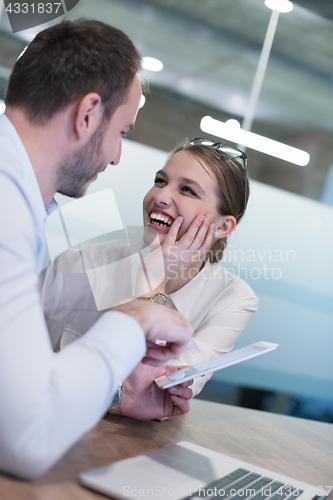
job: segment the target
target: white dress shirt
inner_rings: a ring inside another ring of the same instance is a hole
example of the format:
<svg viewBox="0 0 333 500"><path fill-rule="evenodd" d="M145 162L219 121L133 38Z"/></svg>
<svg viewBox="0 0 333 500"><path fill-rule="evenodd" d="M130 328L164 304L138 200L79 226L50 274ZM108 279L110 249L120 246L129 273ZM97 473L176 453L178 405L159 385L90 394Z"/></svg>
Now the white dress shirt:
<svg viewBox="0 0 333 500"><path fill-rule="evenodd" d="M258 300L251 288L243 280L227 271L220 264L211 264L208 260L197 276L177 291L169 295L169 306L183 313L189 320L194 329L194 339L201 352L199 356L193 355L187 349L179 359L168 363L175 365L192 365L215 357L231 350L258 307ZM61 349L71 342L79 338L95 323L102 313L96 306L90 282L85 272L76 274L56 271L55 268L62 269L78 268L81 252L77 250L63 255L61 261L43 271L40 279L41 285L41 293L45 316L54 350ZM108 279L104 293L109 297L125 298L127 285L128 301L132 298L132 282L133 274L129 266L119 259L117 263L120 273L113 272L114 280ZM116 262L121 253L121 249L125 246L124 242L109 242L90 246L83 260L101 263L108 261ZM192 387L194 396L198 394L212 375L211 374L196 378ZM141 243L135 244L131 247L142 250Z"/></svg>
<svg viewBox="0 0 333 500"><path fill-rule="evenodd" d="M75 441L96 424L106 411L112 400L120 381L125 379L144 355L146 347L144 334L138 323L128 316L117 312L105 312L87 332L85 336L59 353L53 352L46 326L38 288L38 277L44 256L44 225L47 214L34 171L26 151L13 125L5 115L0 115L0 122L0 452L0 470L24 477L34 477L45 471L61 457Z"/></svg>

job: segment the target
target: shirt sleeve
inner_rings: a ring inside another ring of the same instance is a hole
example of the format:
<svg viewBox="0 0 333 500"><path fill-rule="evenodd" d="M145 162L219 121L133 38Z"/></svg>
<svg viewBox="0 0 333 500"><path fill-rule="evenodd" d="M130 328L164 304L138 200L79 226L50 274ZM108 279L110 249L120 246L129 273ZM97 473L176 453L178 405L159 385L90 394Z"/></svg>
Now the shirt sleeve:
<svg viewBox="0 0 333 500"><path fill-rule="evenodd" d="M127 315L117 312L105 312L83 338L56 354L52 350L41 306L35 260L38 249L33 215L18 185L5 175L0 174L1 195L0 200L0 407L0 470L26 478L36 477L48 469L86 432L96 424L106 411L115 393L120 380L124 380L144 355L146 347L144 334L139 324Z"/></svg>
<svg viewBox="0 0 333 500"><path fill-rule="evenodd" d="M258 299L250 287L244 282L236 277L227 299L223 296L215 301L203 320L194 333L193 338L201 352L199 356L194 355L187 350L181 356L178 360L170 362L170 364L180 366L191 365L212 359L231 350L249 322L258 307ZM213 373L204 376L196 378L191 388L194 396L200 393L207 381L212 377Z"/></svg>

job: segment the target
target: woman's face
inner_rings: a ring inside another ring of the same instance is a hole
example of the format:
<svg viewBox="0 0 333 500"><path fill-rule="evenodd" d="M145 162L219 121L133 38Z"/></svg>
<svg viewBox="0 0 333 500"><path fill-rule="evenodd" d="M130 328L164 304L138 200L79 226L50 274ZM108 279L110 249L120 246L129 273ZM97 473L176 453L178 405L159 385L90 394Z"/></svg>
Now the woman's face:
<svg viewBox="0 0 333 500"><path fill-rule="evenodd" d="M144 225L151 227L157 231L162 244L173 222L178 216L182 216L184 220L180 228L177 239L185 233L196 216L212 214L212 221L216 227L222 218L217 211L216 178L210 171L208 167L204 168L196 157L187 151L183 150L173 154L162 170L156 173L154 186L146 195L143 202Z"/></svg>

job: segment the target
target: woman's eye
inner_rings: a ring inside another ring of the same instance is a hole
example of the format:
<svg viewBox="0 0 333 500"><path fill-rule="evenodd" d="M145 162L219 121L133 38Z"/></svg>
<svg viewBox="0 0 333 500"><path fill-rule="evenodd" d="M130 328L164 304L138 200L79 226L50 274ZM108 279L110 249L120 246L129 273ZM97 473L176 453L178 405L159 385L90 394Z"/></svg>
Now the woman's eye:
<svg viewBox="0 0 333 500"><path fill-rule="evenodd" d="M155 178L154 183L157 184L165 184L165 180L161 178Z"/></svg>
<svg viewBox="0 0 333 500"><path fill-rule="evenodd" d="M121 132L121 136L125 138L126 136L127 138L127 133L125 132Z"/></svg>
<svg viewBox="0 0 333 500"><path fill-rule="evenodd" d="M182 189L183 191L188 193L196 197L198 197L197 193L191 188L187 186L184 186Z"/></svg>

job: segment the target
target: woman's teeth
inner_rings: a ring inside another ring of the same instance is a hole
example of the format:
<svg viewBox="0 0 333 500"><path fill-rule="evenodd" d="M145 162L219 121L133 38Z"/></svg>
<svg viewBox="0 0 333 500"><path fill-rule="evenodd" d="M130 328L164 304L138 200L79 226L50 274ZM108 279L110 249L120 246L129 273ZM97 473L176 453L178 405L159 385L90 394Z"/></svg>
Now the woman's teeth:
<svg viewBox="0 0 333 500"><path fill-rule="evenodd" d="M152 222L156 225L167 227L170 227L172 224L173 220L168 217L168 216L157 213L151 213L150 218Z"/></svg>

